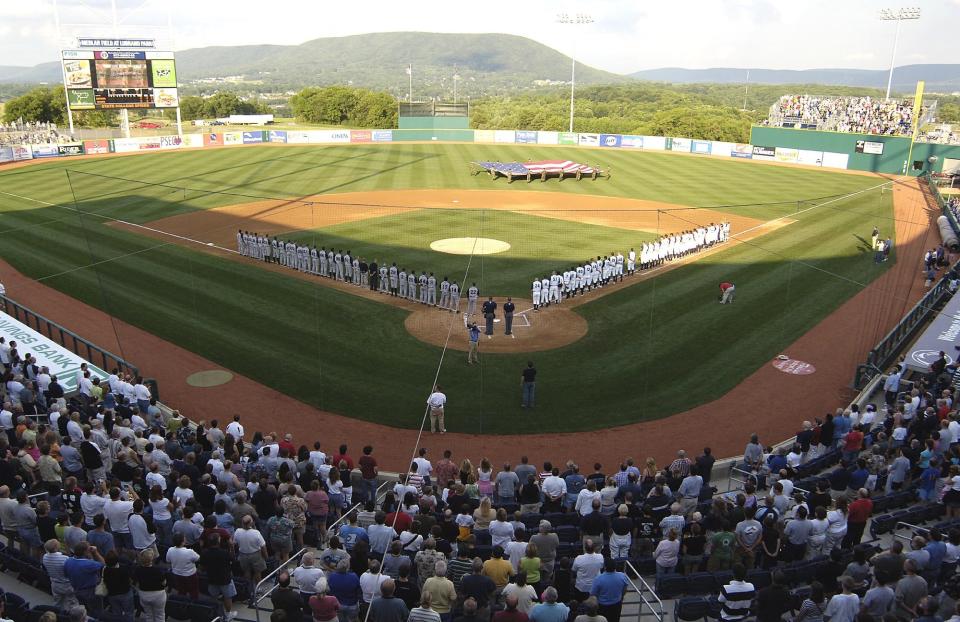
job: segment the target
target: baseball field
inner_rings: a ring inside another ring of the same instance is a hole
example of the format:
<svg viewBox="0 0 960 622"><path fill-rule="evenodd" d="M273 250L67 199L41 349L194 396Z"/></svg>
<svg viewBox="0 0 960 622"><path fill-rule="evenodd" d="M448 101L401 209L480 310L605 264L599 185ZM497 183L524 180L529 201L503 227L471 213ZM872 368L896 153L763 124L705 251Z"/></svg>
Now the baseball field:
<svg viewBox="0 0 960 622"><path fill-rule="evenodd" d="M448 428L486 434L592 430L668 416L716 399L761 367L893 265L898 242L888 263L874 264L869 239L873 225L893 236L893 196L880 177L662 153L446 144L396 144L317 147L246 147L53 162L0 171L0 257L25 275L232 370L325 411L399 427L418 427L435 376L449 397ZM233 250L238 227L339 249L479 287L482 296L517 297L519 311L527 311L531 279L598 255L627 250L665 234L720 220L732 222L732 242L555 308L518 315L515 340L499 334L480 343L481 365L466 366L466 334L461 317L238 256ZM611 179L525 183L469 175L471 160L569 159L612 167ZM507 242L509 249L495 254L449 254L430 249L433 241L478 236ZM520 410L520 370L530 358L540 371L536 410ZM738 295L734 305L717 305L718 282L736 282ZM841 352L851 371L862 353ZM848 327L865 334L873 328L862 323Z"/></svg>

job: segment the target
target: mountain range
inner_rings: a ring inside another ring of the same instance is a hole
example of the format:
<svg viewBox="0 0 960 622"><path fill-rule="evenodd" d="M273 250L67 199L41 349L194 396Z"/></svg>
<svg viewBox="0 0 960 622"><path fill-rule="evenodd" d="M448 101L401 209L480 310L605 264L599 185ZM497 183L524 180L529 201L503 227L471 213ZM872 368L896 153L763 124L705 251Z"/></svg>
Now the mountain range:
<svg viewBox="0 0 960 622"><path fill-rule="evenodd" d="M296 89L312 85L348 84L386 90L401 98L409 92L407 66L413 67L413 97L451 96L455 73L460 97L479 97L568 82L570 75L570 57L533 40L515 35L393 32L316 39L297 45L262 45L220 46L188 49L177 52L177 75L184 85L222 82L225 78L234 83L260 85L260 89ZM625 76L576 63L577 84L610 84L640 80L673 83L745 83L747 68L690 69L666 68L643 70ZM749 82L772 84L814 84L885 88L888 72L881 70L840 69L778 70L750 68ZM950 92L960 90L960 64L927 64L898 66L894 74L894 91L911 93L918 79L927 80L927 91ZM28 67L0 66L0 83L59 83L62 77L58 61Z"/></svg>

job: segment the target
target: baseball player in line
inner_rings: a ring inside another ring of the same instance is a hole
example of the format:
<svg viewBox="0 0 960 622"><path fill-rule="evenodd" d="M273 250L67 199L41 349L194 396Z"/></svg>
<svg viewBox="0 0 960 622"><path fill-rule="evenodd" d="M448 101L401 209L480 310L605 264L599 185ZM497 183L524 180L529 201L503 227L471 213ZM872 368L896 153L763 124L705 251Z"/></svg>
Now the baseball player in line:
<svg viewBox="0 0 960 622"><path fill-rule="evenodd" d="M468 302L467 315L468 317L472 316L476 313L478 297L479 297L479 290L474 282L468 290Z"/></svg>

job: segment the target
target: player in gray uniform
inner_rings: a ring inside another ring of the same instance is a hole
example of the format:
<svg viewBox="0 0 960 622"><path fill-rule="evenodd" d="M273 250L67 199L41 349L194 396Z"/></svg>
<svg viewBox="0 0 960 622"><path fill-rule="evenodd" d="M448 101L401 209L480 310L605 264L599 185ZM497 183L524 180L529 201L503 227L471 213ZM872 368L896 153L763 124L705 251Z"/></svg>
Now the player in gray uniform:
<svg viewBox="0 0 960 622"><path fill-rule="evenodd" d="M562 275L562 294L564 298L568 298L572 297L572 293L571 281L575 273L571 270L565 270Z"/></svg>
<svg viewBox="0 0 960 622"><path fill-rule="evenodd" d="M549 306L550 302L549 294L550 286L550 280L545 277L541 279L541 306Z"/></svg>
<svg viewBox="0 0 960 622"><path fill-rule="evenodd" d="M426 304L428 295L427 289L428 279L426 272L422 271L421 275L418 277L419 293L419 302L422 304Z"/></svg>
<svg viewBox="0 0 960 622"><path fill-rule="evenodd" d="M268 236L263 236L261 239L261 243L262 255L261 259L264 261L269 262L271 261L271 255L270 240Z"/></svg>
<svg viewBox="0 0 960 622"><path fill-rule="evenodd" d="M386 294L389 294L389 286L388 267L385 265L381 265L379 268L379 291Z"/></svg>
<svg viewBox="0 0 960 622"><path fill-rule="evenodd" d="M244 234L242 230L238 230L237 237L236 236L237 244L237 250L242 256L246 256L246 252Z"/></svg>
<svg viewBox="0 0 960 622"><path fill-rule="evenodd" d="M479 295L479 290L474 282L468 290L468 302L467 315L470 316L474 315L476 312L477 303Z"/></svg>
<svg viewBox="0 0 960 622"><path fill-rule="evenodd" d="M313 274L319 274L319 253L315 246L310 251L310 257L311 261L310 272Z"/></svg>
<svg viewBox="0 0 960 622"><path fill-rule="evenodd" d="M555 270L549 279L549 302L551 303L555 302L560 303L560 286L562 279Z"/></svg>
<svg viewBox="0 0 960 622"><path fill-rule="evenodd" d="M326 277L328 273L328 269L327 254L325 247L322 247L318 253L319 268L318 272L319 276Z"/></svg>
<svg viewBox="0 0 960 622"><path fill-rule="evenodd" d="M389 267L389 285L390 293L393 297L398 295L398 269L395 262Z"/></svg>
<svg viewBox="0 0 960 622"><path fill-rule="evenodd" d="M457 313L459 311L460 297L460 292L458 284L455 282L450 283L450 303L449 307L451 312Z"/></svg>
<svg viewBox="0 0 960 622"><path fill-rule="evenodd" d="M407 298L407 274L405 270L401 268L398 275L398 283L399 297L403 298Z"/></svg>
<svg viewBox="0 0 960 622"><path fill-rule="evenodd" d="M415 270L410 270L407 275L407 296L408 300L416 302L417 300L417 288L416 284L417 280Z"/></svg>
<svg viewBox="0 0 960 622"><path fill-rule="evenodd" d="M447 277L445 275L440 285L440 293L439 308L442 310L446 310L450 305L450 284Z"/></svg>
<svg viewBox="0 0 960 622"><path fill-rule="evenodd" d="M345 281L353 281L352 266L352 258L349 250L343 255Z"/></svg>
<svg viewBox="0 0 960 622"><path fill-rule="evenodd" d="M292 241L288 241L285 246L286 247L287 263L288 268L295 269L297 265L296 248L296 244Z"/></svg>
<svg viewBox="0 0 960 622"><path fill-rule="evenodd" d="M326 275L330 278L334 278L336 274L335 257L335 253L332 247L327 253L327 263L328 271Z"/></svg>
<svg viewBox="0 0 960 622"><path fill-rule="evenodd" d="M359 268L360 264L360 258L355 256L352 260L352 280L353 284L357 285L361 285L361 273Z"/></svg>
<svg viewBox="0 0 960 622"><path fill-rule="evenodd" d="M542 286L541 282L539 278L535 278L532 285L532 298L534 310L538 311L541 303L541 298Z"/></svg>
<svg viewBox="0 0 960 622"><path fill-rule="evenodd" d="M271 241L271 257L270 261L276 264L279 260L278 240L275 236Z"/></svg>
<svg viewBox="0 0 960 622"><path fill-rule="evenodd" d="M432 271L427 278L427 294L426 303L430 306L436 306L437 303L436 292L437 281Z"/></svg>
<svg viewBox="0 0 960 622"><path fill-rule="evenodd" d="M334 257L335 273L335 277L337 281L343 281L344 279L343 258L342 251L338 250Z"/></svg>

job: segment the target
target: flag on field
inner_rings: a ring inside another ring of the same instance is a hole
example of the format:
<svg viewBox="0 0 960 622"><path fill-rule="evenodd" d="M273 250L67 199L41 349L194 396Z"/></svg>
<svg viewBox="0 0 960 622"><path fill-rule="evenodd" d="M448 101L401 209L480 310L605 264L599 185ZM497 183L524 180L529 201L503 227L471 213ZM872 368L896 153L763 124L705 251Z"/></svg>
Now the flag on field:
<svg viewBox="0 0 960 622"><path fill-rule="evenodd" d="M591 175L595 172L599 174L601 170L595 167L567 160L542 160L544 161L514 162L493 162L487 161L475 162L475 164L486 171L516 176L539 175L545 173L549 175L576 175L579 171L580 175Z"/></svg>

